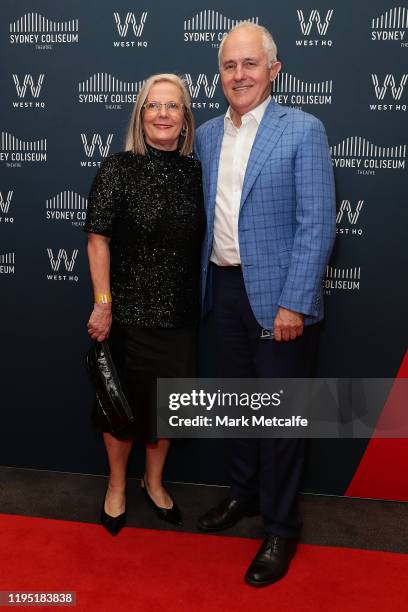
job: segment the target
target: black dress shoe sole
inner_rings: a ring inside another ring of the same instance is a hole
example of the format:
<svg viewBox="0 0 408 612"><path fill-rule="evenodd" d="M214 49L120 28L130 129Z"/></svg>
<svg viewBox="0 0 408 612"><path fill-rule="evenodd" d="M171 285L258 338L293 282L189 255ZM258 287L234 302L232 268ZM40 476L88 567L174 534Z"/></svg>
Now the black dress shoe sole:
<svg viewBox="0 0 408 612"><path fill-rule="evenodd" d="M263 581L259 581L253 580L246 575L245 576L245 581L248 585L256 588L260 588L264 587L269 586L279 581L283 578L285 577L287 572L286 572L281 575L273 578L273 579Z"/></svg>
<svg viewBox="0 0 408 612"><path fill-rule="evenodd" d="M222 526L214 527L204 527L198 521L196 524L197 529L202 532L206 532L210 533L223 531L229 529L233 527L244 518L251 517L259 515L259 511L248 511L240 517L234 521Z"/></svg>
<svg viewBox="0 0 408 612"><path fill-rule="evenodd" d="M204 533L213 533L223 531L229 529L237 524L240 521L235 521L235 522L225 525L221 527L205 527L197 523L196 526L198 530Z"/></svg>

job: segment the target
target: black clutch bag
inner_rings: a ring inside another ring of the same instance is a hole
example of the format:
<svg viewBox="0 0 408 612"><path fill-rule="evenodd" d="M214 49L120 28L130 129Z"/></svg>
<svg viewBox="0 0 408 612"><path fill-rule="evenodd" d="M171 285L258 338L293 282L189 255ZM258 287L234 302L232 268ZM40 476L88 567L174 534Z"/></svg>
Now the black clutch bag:
<svg viewBox="0 0 408 612"><path fill-rule="evenodd" d="M114 435L118 433L133 422L135 420L130 406L123 392L117 371L112 358L108 343L106 340L102 342L95 342L86 355L86 363L95 392L96 398L96 406L101 412L101 416L110 432Z"/></svg>

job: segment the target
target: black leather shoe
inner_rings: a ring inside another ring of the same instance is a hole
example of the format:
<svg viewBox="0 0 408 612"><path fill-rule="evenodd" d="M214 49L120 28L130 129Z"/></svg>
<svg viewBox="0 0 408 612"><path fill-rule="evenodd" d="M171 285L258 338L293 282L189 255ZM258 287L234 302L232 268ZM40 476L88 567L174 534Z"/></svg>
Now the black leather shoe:
<svg viewBox="0 0 408 612"><path fill-rule="evenodd" d="M124 513L123 513L115 517L110 516L112 515L107 514L104 508L105 504L105 498L102 506L100 519L101 523L107 530L113 536L117 535L126 524L126 509ZM106 493L105 496L106 499Z"/></svg>
<svg viewBox="0 0 408 612"><path fill-rule="evenodd" d="M198 529L205 532L214 532L226 529L232 527L245 516L254 516L258 513L253 503L243 502L233 498L228 497L215 507L209 510L208 512L198 519L197 526Z"/></svg>
<svg viewBox="0 0 408 612"><path fill-rule="evenodd" d="M170 509L158 506L153 500L150 496L144 478L141 481L141 487L143 490L149 503L154 510L157 516L162 520L175 525L179 526L183 526L182 516L180 510L176 504L173 499L173 505Z"/></svg>
<svg viewBox="0 0 408 612"><path fill-rule="evenodd" d="M259 587L267 586L276 582L285 576L288 570L290 562L296 551L297 541L295 538L289 539L277 536L268 536L262 544L257 554L249 567L245 576L246 583L252 586Z"/></svg>

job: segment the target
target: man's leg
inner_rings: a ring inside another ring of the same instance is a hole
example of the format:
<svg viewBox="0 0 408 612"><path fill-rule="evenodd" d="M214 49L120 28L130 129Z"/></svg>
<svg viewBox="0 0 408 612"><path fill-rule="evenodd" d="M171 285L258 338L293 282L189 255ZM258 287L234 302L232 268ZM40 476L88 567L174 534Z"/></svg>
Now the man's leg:
<svg viewBox="0 0 408 612"><path fill-rule="evenodd" d="M251 349L246 327L244 323L247 305L247 298L242 279L242 273L240 267L226 268L214 266L214 283L213 287L214 305L214 320L216 336L217 364L217 373L220 378L249 378L255 376L255 371L251 357ZM228 455L230 470L231 493L233 498L242 501L249 501L258 495L258 463L259 447L258 440L252 439L226 439L225 444Z"/></svg>
<svg viewBox="0 0 408 612"><path fill-rule="evenodd" d="M299 535L301 524L300 516L297 510L297 495L301 477L306 445L306 439L271 439L261 439L259 459L260 469L259 475L260 481L259 489L261 512L264 520L267 533L284 537L295 537ZM253 340L254 359L256 364L257 376L261 378L308 378L311 374L315 358L317 341L317 326L304 327L303 335L292 341L278 343L274 340Z"/></svg>
<svg viewBox="0 0 408 612"><path fill-rule="evenodd" d="M250 378L255 376L255 371L251 356L251 347L245 323L246 311L248 304L240 267L220 267L213 265L213 313L217 370L217 376L221 378ZM224 444L228 463L231 488L231 496L198 520L198 528L207 531L216 531L232 525L248 513L252 513L257 505L259 485L258 477L259 471L259 439L225 439Z"/></svg>

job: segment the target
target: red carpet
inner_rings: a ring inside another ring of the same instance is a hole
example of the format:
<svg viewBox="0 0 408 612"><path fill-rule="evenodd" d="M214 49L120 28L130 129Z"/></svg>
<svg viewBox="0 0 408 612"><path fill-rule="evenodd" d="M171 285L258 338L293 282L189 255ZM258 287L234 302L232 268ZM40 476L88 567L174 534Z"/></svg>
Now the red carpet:
<svg viewBox="0 0 408 612"><path fill-rule="evenodd" d="M408 469L408 437L386 439L377 436L375 431L371 440L370 440L360 463L345 493L346 496L355 497L408 501L408 489L406 477ZM388 423L392 423L396 414L403 426L401 427L402 435L406 437L406 398L396 396L406 391L406 387L402 388L397 383L391 391L378 424L379 431L388 429ZM397 380L408 378L408 351L407 351L396 376Z"/></svg>
<svg viewBox="0 0 408 612"><path fill-rule="evenodd" d="M245 585L242 580L245 569L259 546L259 542L247 539L126 528L117 538L113 538L98 525L0 514L0 590L71 590L77 593L77 610L92 612L161 611L246 612L258 609L309 612L380 610L398 612L407 609L408 593L408 557L404 555L349 549L301 545L287 578L274 586L257 590Z"/></svg>

